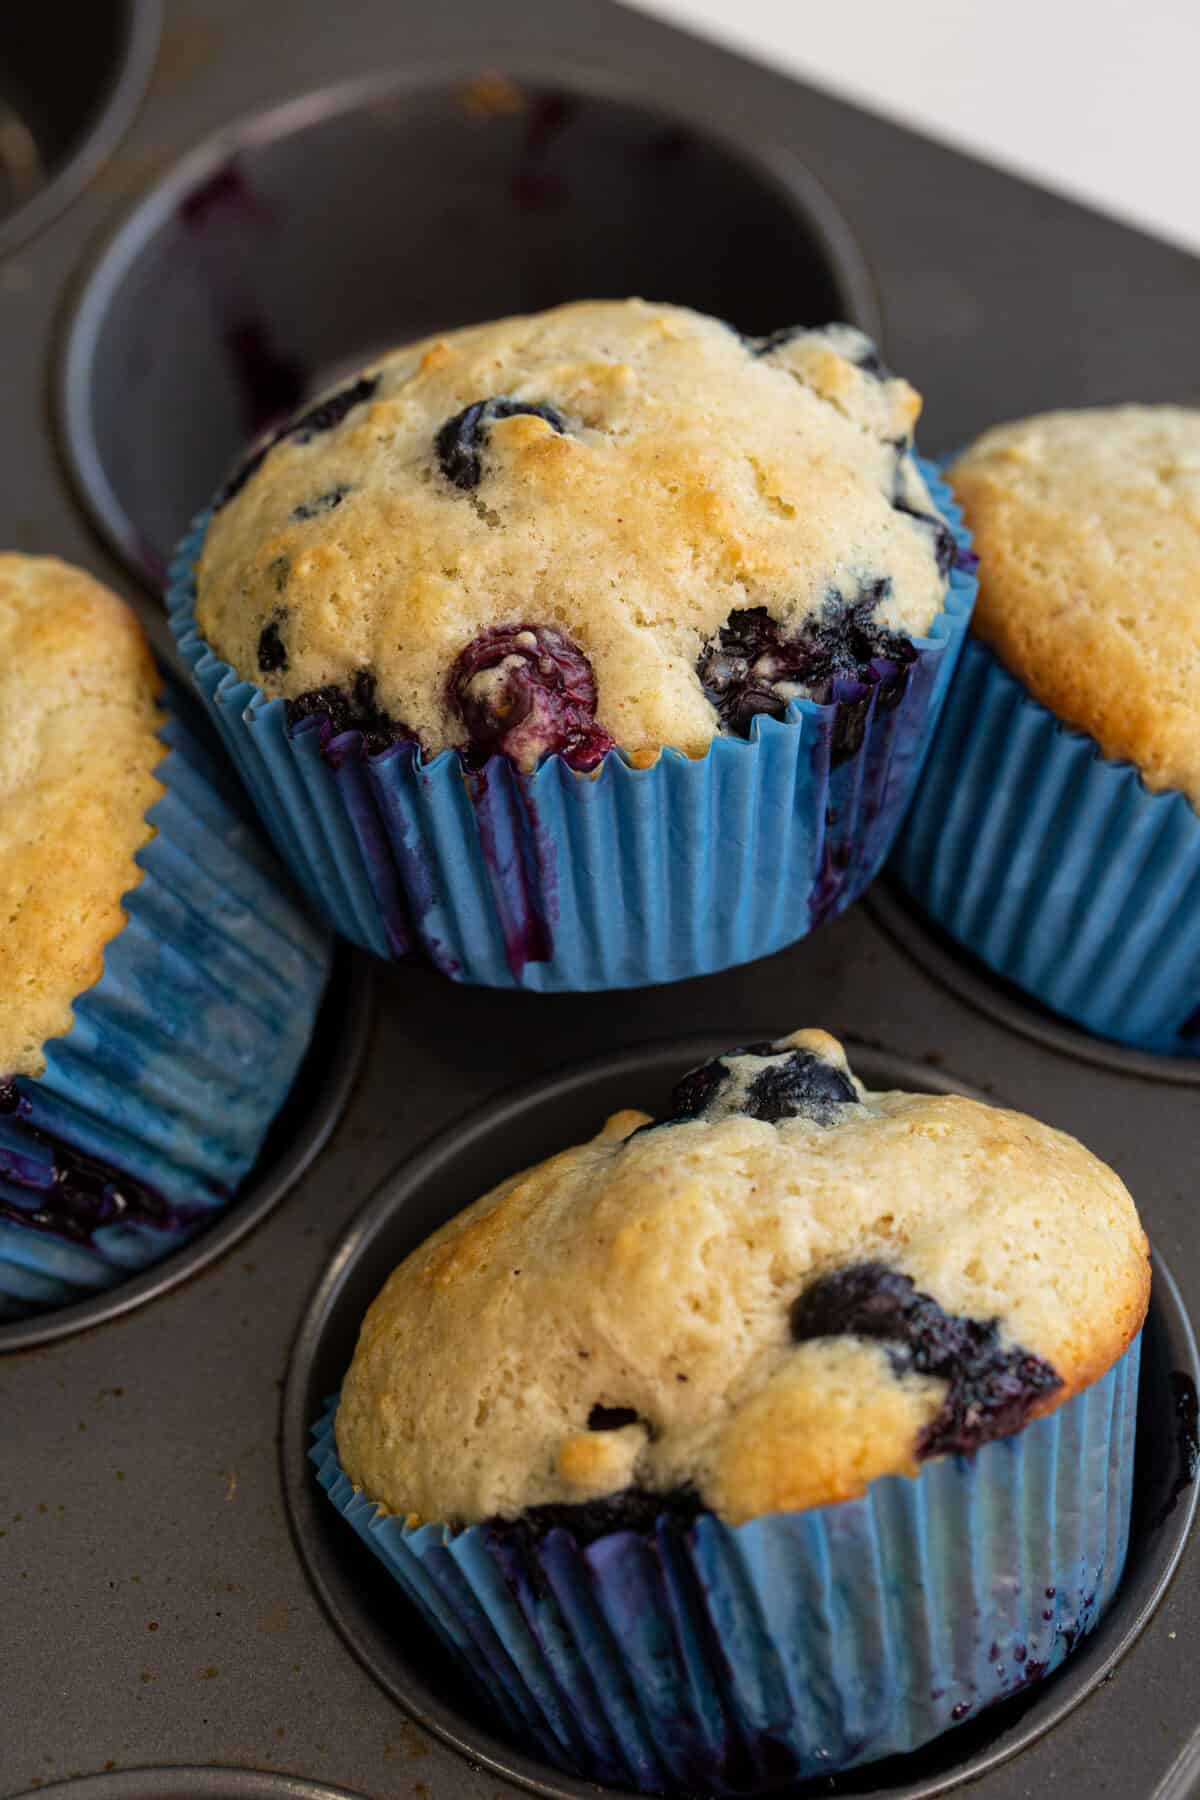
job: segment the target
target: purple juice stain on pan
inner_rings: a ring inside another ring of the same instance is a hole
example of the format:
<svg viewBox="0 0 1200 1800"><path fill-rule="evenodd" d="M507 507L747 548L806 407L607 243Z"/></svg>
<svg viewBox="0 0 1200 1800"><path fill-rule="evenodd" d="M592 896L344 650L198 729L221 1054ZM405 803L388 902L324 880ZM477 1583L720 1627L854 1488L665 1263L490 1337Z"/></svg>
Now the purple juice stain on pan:
<svg viewBox="0 0 1200 1800"><path fill-rule="evenodd" d="M563 173L550 166L556 146L584 109L580 96L564 93L547 93L538 97L529 109L516 167L511 180L511 197L518 212L548 212L564 208L570 201L570 186Z"/></svg>
<svg viewBox="0 0 1200 1800"><path fill-rule="evenodd" d="M277 228L271 208L253 190L234 159L182 197L176 215L193 259L198 286L209 296L239 400L244 431L252 438L299 404L307 389L311 375L302 360L275 343L268 321L246 286L240 269L239 240L258 237Z"/></svg>

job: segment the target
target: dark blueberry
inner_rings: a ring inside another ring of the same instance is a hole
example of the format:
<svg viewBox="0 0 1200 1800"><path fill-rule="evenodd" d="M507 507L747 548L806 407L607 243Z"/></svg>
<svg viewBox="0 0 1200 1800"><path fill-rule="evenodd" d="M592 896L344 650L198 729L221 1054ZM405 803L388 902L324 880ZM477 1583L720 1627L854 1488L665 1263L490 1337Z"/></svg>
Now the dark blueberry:
<svg viewBox="0 0 1200 1800"><path fill-rule="evenodd" d="M807 328L798 326L780 328L761 337L747 337L743 339L753 355L759 358L767 356L790 343Z"/></svg>
<svg viewBox="0 0 1200 1800"><path fill-rule="evenodd" d="M899 500L892 502L894 510L911 518L932 534L939 575L944 579L955 565L958 555L957 541L951 529L940 517L922 512Z"/></svg>
<svg viewBox="0 0 1200 1800"><path fill-rule="evenodd" d="M742 1109L748 1116L770 1123L799 1116L824 1117L835 1106L860 1103L853 1084L845 1072L808 1051L795 1049L787 1056L771 1061L749 1086Z"/></svg>
<svg viewBox="0 0 1200 1800"><path fill-rule="evenodd" d="M445 422L436 433L435 446L439 468L444 477L458 488L468 491L478 486L482 477L482 458L492 422L517 416L534 416L545 420L557 434L566 433L566 422L561 413L551 405L499 397L473 403Z"/></svg>
<svg viewBox="0 0 1200 1800"><path fill-rule="evenodd" d="M736 1076L729 1064L734 1059L753 1058L762 1062L763 1068L752 1076L736 1105L737 1113L771 1123L802 1116L825 1125L834 1123L836 1106L860 1103L852 1082L842 1070L807 1050L760 1043L734 1050L686 1074L673 1090L671 1118L662 1123L676 1123L703 1115L711 1109ZM746 1071L738 1071L744 1080Z"/></svg>
<svg viewBox="0 0 1200 1800"><path fill-rule="evenodd" d="M682 1120L702 1115L730 1077L722 1059L715 1059L688 1072L674 1087L671 1098L671 1120ZM735 1051L728 1054L736 1055L742 1052Z"/></svg>
<svg viewBox="0 0 1200 1800"><path fill-rule="evenodd" d="M351 490L349 486L340 483L316 496L310 501L302 502L294 508L291 514L292 520L299 522L307 521L333 510L339 506Z"/></svg>
<svg viewBox="0 0 1200 1800"><path fill-rule="evenodd" d="M743 340L756 358L763 358L785 347L801 335L806 335L813 327L793 326L779 329L761 338L745 337ZM892 372L884 363L870 340L865 340L867 346L859 356L846 358L864 373L881 380L892 379Z"/></svg>
<svg viewBox="0 0 1200 1800"><path fill-rule="evenodd" d="M639 1415L635 1409L622 1406L611 1407L598 1403L591 1408L586 1425L590 1431L607 1431L618 1430L639 1421Z"/></svg>
<svg viewBox="0 0 1200 1800"><path fill-rule="evenodd" d="M213 510L218 511L239 493L262 465L272 450L286 439L291 438L300 443L307 443L316 434L337 427L352 409L370 399L379 387L379 376L363 376L278 428L240 465L214 501Z"/></svg>
<svg viewBox="0 0 1200 1800"><path fill-rule="evenodd" d="M470 732L472 762L480 763L497 752L528 768L544 753L557 751L572 768L585 771L596 766L614 742L595 721L596 681L588 658L564 633L548 626L518 625L489 629L471 642L457 657L449 676L449 697Z"/></svg>
<svg viewBox="0 0 1200 1800"><path fill-rule="evenodd" d="M794 1301L789 1317L793 1341L850 1336L882 1341L897 1375L912 1371L947 1381L949 1391L936 1417L922 1432L916 1446L918 1457L971 1451L991 1440L1020 1430L1038 1401L1061 1386L1061 1379L1048 1363L1019 1347L1002 1348L996 1319L982 1321L947 1313L934 1298L917 1290L911 1278L880 1263L866 1262L833 1271L817 1280Z"/></svg>
<svg viewBox="0 0 1200 1800"><path fill-rule="evenodd" d="M287 651L279 633L279 620L273 618L263 628L260 634L257 651L258 666L261 672L266 673L286 670L289 665Z"/></svg>
<svg viewBox="0 0 1200 1800"><path fill-rule="evenodd" d="M377 753L397 741L411 737L411 733L378 704L376 697L377 678L370 669L359 669L349 692L338 684L329 684L306 692L287 702L287 721L290 729L311 716L327 720L327 736L335 737L349 731L362 732L369 753Z"/></svg>
<svg viewBox="0 0 1200 1800"><path fill-rule="evenodd" d="M700 682L727 732L748 738L753 719L760 714L782 719L794 694L780 689L802 689L820 703L829 703L835 679L866 681L877 658L908 665L917 655L908 639L874 624L872 615L891 589L887 577L866 583L852 604L835 592L828 596L821 617L807 621L799 633L785 638L765 607L734 610L702 651L696 667Z"/></svg>
<svg viewBox="0 0 1200 1800"><path fill-rule="evenodd" d="M136 1224L166 1230L182 1230L206 1216L208 1209L173 1208L159 1192L54 1136L33 1123L33 1106L12 1080L0 1080L0 1114L15 1122L16 1146L9 1137L0 1147L0 1183L29 1196L28 1208L0 1196L0 1219L81 1245L91 1245L95 1232L103 1226ZM20 1140L27 1140L29 1154L22 1154Z"/></svg>
<svg viewBox="0 0 1200 1800"><path fill-rule="evenodd" d="M372 398L378 389L380 379L378 375L364 376L358 378L351 384L320 401L291 421L282 434L303 443L310 441L312 437L336 427L345 419L349 412Z"/></svg>
<svg viewBox="0 0 1200 1800"><path fill-rule="evenodd" d="M680 1526L690 1525L705 1509L697 1491L688 1484L661 1494L634 1486L605 1497L584 1502L540 1505L528 1508L518 1521L488 1520L488 1527L497 1533L526 1532L539 1539L554 1529L565 1529L584 1546L615 1531L632 1531L646 1536L653 1532L656 1522L662 1517Z"/></svg>

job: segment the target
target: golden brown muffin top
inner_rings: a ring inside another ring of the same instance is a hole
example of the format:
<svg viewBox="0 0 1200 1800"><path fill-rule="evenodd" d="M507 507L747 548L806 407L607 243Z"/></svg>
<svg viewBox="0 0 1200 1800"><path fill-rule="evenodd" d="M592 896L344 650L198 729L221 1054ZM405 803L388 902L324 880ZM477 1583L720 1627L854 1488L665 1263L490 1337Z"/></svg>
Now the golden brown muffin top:
<svg viewBox="0 0 1200 1800"><path fill-rule="evenodd" d="M394 1272L367 1314L337 1412L337 1450L348 1477L372 1499L398 1515L467 1522L634 1496L692 1493L730 1522L847 1499L880 1475L916 1473L922 1460L1006 1435L1096 1381L1141 1329L1149 1294L1149 1247L1120 1178L1069 1136L1016 1113L947 1095L869 1093L850 1075L840 1044L823 1032L805 1031L704 1065L675 1089L675 1118L648 1130L645 1114L620 1113L594 1138L506 1181L439 1230Z"/></svg>
<svg viewBox="0 0 1200 1800"><path fill-rule="evenodd" d="M161 685L141 629L129 607L90 576L54 558L0 553L0 920L0 1076L42 1074L45 1042L71 1030L74 999L100 980L105 947L126 922L120 900L142 877L133 857L153 834L145 813L163 790L152 772L163 756L156 699Z"/></svg>
<svg viewBox="0 0 1200 1800"><path fill-rule="evenodd" d="M973 622L976 630L1039 701L1069 725L1091 734L1107 757L1134 762L1150 789L1180 789L1200 807L1200 411L1168 406L1123 406L1053 413L996 427L983 435L954 465L951 478L980 555L980 591Z"/></svg>
<svg viewBox="0 0 1200 1800"><path fill-rule="evenodd" d="M582 303L433 337L389 355L292 423L239 473L211 522L199 564L197 618L202 634L240 674L293 701L334 689L339 723L415 734L429 755L453 745L498 748L526 769L553 748L587 768L614 742L642 762L668 744L699 755L720 731L748 732L750 716L805 693L824 699L825 664L853 626L861 662L893 634L924 635L943 606L952 542L910 454L920 397L882 368L868 338L845 325L748 341L721 322L685 309L639 301ZM721 639L729 620L751 621L751 643Z"/></svg>

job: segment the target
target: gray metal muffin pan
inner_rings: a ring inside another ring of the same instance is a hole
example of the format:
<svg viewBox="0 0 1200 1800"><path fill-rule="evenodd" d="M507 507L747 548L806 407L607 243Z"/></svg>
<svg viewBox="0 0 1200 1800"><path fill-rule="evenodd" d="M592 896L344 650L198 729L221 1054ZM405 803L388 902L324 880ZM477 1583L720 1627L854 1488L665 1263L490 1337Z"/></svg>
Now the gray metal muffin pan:
<svg viewBox="0 0 1200 1800"><path fill-rule="evenodd" d="M295 1777L235 1769L199 1766L190 1768L169 1767L147 1768L83 1777L37 1790L40 1795L60 1795L65 1800L361 1800L347 1789L309 1782Z"/></svg>
<svg viewBox="0 0 1200 1800"><path fill-rule="evenodd" d="M145 88L158 44L161 10L159 0L90 0L83 8L68 0L48 0L37 7L6 6L0 14L0 255L8 251L50 221L97 170L125 131Z"/></svg>
<svg viewBox="0 0 1200 1800"><path fill-rule="evenodd" d="M774 959L670 990L550 999L459 988L418 967L368 969L377 1004L370 1049L339 1126L282 1203L188 1280L93 1329L0 1356L0 1588L4 1604L0 1797L30 1794L77 1775L81 1800L351 1792L369 1800L492 1800L521 1791L582 1792L486 1740L401 1621L396 1643L380 1637L371 1588L303 1483L300 1415L348 1349L356 1311L401 1237L370 1236L379 1209L401 1200L404 1230L436 1217L451 1192L427 1169L382 1184L436 1132L462 1127L444 1154L463 1171L480 1148L480 1183L582 1129L581 1088L561 1072L594 1057L617 1059L592 1098L640 1099L663 1054L638 1048L698 1034L714 1044L816 1022L864 1044L862 1067L890 1056L934 1081L968 1084L1073 1131L1124 1173L1185 1304L1158 1278L1142 1506L1179 1452L1160 1381L1192 1357L1184 1314L1200 1306L1195 1174L1200 1094L1175 1066L1099 1053L1015 998L984 1006L974 971L878 892L875 900ZM528 0L500 43L488 0L431 10L412 1L165 0L162 51L141 112L102 168L54 221L0 261L6 428L0 440L0 542L74 557L113 581L154 564L166 537L219 471L241 426L210 360L213 391L112 386L111 319L158 358L186 357L196 314L136 305L122 273L161 246L153 212L133 209L223 129L261 120L261 155L303 207L337 172L302 161L303 126L352 152L363 95L408 94L383 110L408 152L383 148L383 179L351 209L364 264L342 274L294 257L274 294L281 323L305 284L344 295L346 335L303 347L309 379L428 322L457 281L452 320L567 295L569 282L504 302L511 260L497 237L433 244L406 165L431 193L454 186L457 166L444 153L446 63L479 77L507 68L607 97L628 92L746 146L738 169L769 163L771 204L785 209L778 160L812 169L866 247L883 304L887 354L929 394L927 449L964 441L991 418L1047 406L1124 398L1200 400L1194 337L1200 263L602 0ZM1158 1531L1142 1526L1119 1608L1058 1678L946 1741L934 1758L858 1772L843 1793L932 1793L969 1777L980 1800L1200 1795L1199 1563L1193 1539L1162 1599L1153 1604L1194 1502L1186 1487ZM733 272L728 312L751 327L803 309L771 231L743 293ZM847 310L870 320L870 287L821 203L793 227L818 248ZM681 189L690 285L739 204L718 182ZM648 281L621 262L624 211L644 218L644 196L612 164L611 290L655 285L655 233L640 252ZM59 461L45 397L57 381L83 504ZM464 1126L515 1079L549 1086ZM168 429L148 464L138 452L168 390ZM402 315L385 292L360 296L376 268L403 287ZM439 128L413 143L414 90ZM280 105L321 91L316 101L280 127ZM262 281L271 274L252 231L245 253ZM163 647L162 615L145 595L143 617ZM85 468L78 417L92 433L98 461ZM317 1583L355 1645L352 1652L321 1606ZM105 514L97 466L120 504ZM579 242L570 205L554 227ZM663 297L715 301L691 285Z"/></svg>

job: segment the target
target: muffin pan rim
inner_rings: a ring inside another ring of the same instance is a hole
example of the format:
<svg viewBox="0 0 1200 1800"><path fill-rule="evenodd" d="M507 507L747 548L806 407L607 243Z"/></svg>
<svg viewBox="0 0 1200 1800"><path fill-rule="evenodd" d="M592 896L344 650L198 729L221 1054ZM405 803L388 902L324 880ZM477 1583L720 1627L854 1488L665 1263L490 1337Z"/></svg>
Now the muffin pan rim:
<svg viewBox="0 0 1200 1800"><path fill-rule="evenodd" d="M994 972L930 920L886 868L864 897L867 911L891 944L942 989L987 1018L1053 1052L1137 1080L1185 1088L1200 1087L1200 1058L1175 1057L1138 1049L1093 1035L1054 1014Z"/></svg>
<svg viewBox="0 0 1200 1800"><path fill-rule="evenodd" d="M162 35L163 0L126 0L125 31L117 74L89 127L60 167L28 199L0 221L0 259L5 258L53 223L95 176L127 133L146 95L157 58Z"/></svg>
<svg viewBox="0 0 1200 1800"><path fill-rule="evenodd" d="M260 1174L258 1164L243 1188L207 1229L160 1261L115 1286L89 1298L25 1318L0 1323L0 1356L39 1348L109 1322L155 1300L208 1267L260 1225L301 1180L335 1133L366 1053L375 1009L367 956L338 941L312 1037L300 1069L305 1069L332 1023L337 1048L319 1074L316 1103L308 1113L305 1128L289 1136L286 1145ZM271 1131L287 1118L300 1075L273 1121Z"/></svg>
<svg viewBox="0 0 1200 1800"><path fill-rule="evenodd" d="M62 1795L71 1800L366 1800L355 1791L289 1774L218 1765L164 1764L82 1775L33 1790L16 1800L34 1800L34 1796Z"/></svg>
<svg viewBox="0 0 1200 1800"><path fill-rule="evenodd" d="M182 198L230 163L237 153L294 137L313 126L421 90L462 87L485 71L479 58L433 57L318 87L221 124L154 174L139 190L64 286L51 341L51 436L72 499L112 554L143 586L152 585L141 555L141 535L110 480L93 426L90 375L111 299L155 233L160 230ZM823 181L789 144L775 137L761 144L724 113L712 121L674 96L658 100L651 86L602 61L556 60L549 51L533 56L499 49L486 67L524 84L579 93L589 99L639 107L665 121L684 126L759 179L805 221L824 252L842 297L844 316L882 343L883 316L878 284L851 223Z"/></svg>
<svg viewBox="0 0 1200 1800"><path fill-rule="evenodd" d="M396 1209L438 1177L439 1170L513 1120L622 1072L647 1081L755 1037L750 1025L741 1030L681 1037L609 1053L512 1088L415 1148L375 1189L338 1238L307 1301L290 1350L280 1405L279 1465L289 1529L302 1566L329 1623L358 1662L408 1716L470 1762L548 1800L592 1800L606 1792L618 1800L638 1800L631 1790L603 1787L542 1764L477 1726L435 1688L396 1670L391 1642L358 1610L351 1579L326 1555L321 1542L331 1522L345 1530L347 1548L356 1542L344 1522L337 1521L307 1459L314 1401L309 1391L312 1366L346 1280ZM1173 1525L1151 1554L1148 1592L1135 1599L1129 1619L1130 1591L1123 1581L1107 1618L1051 1679L1049 1705L1036 1704L1045 1690L1032 1690L1004 1735L957 1767L899 1785L856 1789L862 1800L928 1800L989 1773L1045 1736L1111 1674L1154 1616L1178 1568L1191 1533L1200 1494L1194 1482L1166 1508ZM866 1065L870 1084L895 1080L934 1092L961 1093L994 1106L1003 1102L943 1069L847 1033L843 1039L852 1066ZM1152 1313L1168 1331L1193 1380L1200 1382L1200 1351L1178 1285L1161 1256L1153 1250ZM871 1764L847 1772L847 1780L870 1780ZM804 1787L783 1790L781 1797L811 1792ZM908 1759L890 1759L889 1772Z"/></svg>

